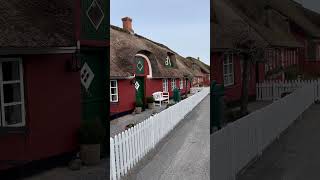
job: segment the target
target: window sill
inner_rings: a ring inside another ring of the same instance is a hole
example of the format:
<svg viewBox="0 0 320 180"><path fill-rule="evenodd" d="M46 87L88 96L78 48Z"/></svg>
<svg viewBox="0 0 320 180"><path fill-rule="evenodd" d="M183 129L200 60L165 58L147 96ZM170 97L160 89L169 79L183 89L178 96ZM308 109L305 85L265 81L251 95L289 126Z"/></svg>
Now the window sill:
<svg viewBox="0 0 320 180"><path fill-rule="evenodd" d="M28 129L26 128L28 127L0 127L0 135L11 134L26 134Z"/></svg>

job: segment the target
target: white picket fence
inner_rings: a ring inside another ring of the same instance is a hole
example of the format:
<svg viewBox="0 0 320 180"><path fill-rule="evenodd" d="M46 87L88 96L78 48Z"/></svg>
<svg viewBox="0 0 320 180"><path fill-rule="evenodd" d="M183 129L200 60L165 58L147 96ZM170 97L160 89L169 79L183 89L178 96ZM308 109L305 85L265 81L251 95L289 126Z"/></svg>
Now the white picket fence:
<svg viewBox="0 0 320 180"><path fill-rule="evenodd" d="M201 91L193 95L166 109L131 128L122 133L117 135L113 138L110 138L110 180L119 180L123 176L127 174L129 170L133 168L148 152L156 146L158 142L162 139L196 106L209 94L209 88L203 88Z"/></svg>
<svg viewBox="0 0 320 180"><path fill-rule="evenodd" d="M273 102L273 103L242 118L234 122L229 124L224 128L211 135L211 154L212 158L211 165L211 175L213 176L213 180L235 180L237 174L251 161L256 157L262 154L262 151L271 143L294 121L311 105L312 105L317 97L314 90L314 84L310 83L306 83L303 87L296 90L288 96Z"/></svg>
<svg viewBox="0 0 320 180"><path fill-rule="evenodd" d="M310 84L314 86L314 90L318 99L320 98L320 80L295 80L291 81L265 81L261 83L257 83L256 86L256 100L276 100L281 98L281 94L287 92L292 92L297 89L305 86L306 85Z"/></svg>
<svg viewBox="0 0 320 180"><path fill-rule="evenodd" d="M204 88L202 87L194 87L190 88L190 93L193 94L194 94L202 90Z"/></svg>

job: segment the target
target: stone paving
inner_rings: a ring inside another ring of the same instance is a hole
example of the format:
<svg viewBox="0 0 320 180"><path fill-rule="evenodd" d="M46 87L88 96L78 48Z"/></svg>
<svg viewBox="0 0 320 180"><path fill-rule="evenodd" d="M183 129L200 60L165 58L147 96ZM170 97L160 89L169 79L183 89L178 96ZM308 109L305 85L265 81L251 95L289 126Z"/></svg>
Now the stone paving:
<svg viewBox="0 0 320 180"><path fill-rule="evenodd" d="M151 116L153 114L158 113L162 111L166 108L167 104L163 104L161 107L157 106L153 109L147 109L141 113L139 114L129 114L110 121L110 137L113 137L118 134L125 130L126 126L132 123L135 124L139 123L145 120ZM170 103L174 103L174 101L170 99ZM189 97L192 94L188 94Z"/></svg>
<svg viewBox="0 0 320 180"><path fill-rule="evenodd" d="M93 166L82 166L80 170L71 171L68 167L58 167L30 177L23 179L26 180L104 180L109 179L109 168L108 164L109 164L108 159L103 159L105 160L101 160L101 163L97 165Z"/></svg>
<svg viewBox="0 0 320 180"><path fill-rule="evenodd" d="M162 111L166 108L167 105L165 104L160 107L158 107L158 106L153 109L147 109L141 113L139 114L129 114L113 120L111 121L110 122L110 137L113 137L118 134L125 130L125 129L127 125L132 123L135 124L139 123L150 117L152 114L161 112Z"/></svg>

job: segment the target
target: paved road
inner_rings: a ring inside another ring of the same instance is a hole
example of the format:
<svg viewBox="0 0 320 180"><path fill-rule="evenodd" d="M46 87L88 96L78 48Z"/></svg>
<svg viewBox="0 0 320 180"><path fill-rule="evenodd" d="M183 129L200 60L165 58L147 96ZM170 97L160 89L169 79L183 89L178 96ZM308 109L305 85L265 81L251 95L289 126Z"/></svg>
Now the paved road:
<svg viewBox="0 0 320 180"><path fill-rule="evenodd" d="M320 178L320 105L314 105L306 111L301 120L297 120L280 138L279 140L274 143L265 151L260 159L249 167L243 174L239 176L238 180L319 180Z"/></svg>
<svg viewBox="0 0 320 180"><path fill-rule="evenodd" d="M172 133L167 141L160 149L157 153L137 174L133 175L129 179L144 180L209 180L210 176L209 170L210 168L210 137L209 135L210 131L209 127L210 121L209 119L210 115L210 99L208 95L183 121Z"/></svg>
<svg viewBox="0 0 320 180"><path fill-rule="evenodd" d="M80 170L74 171L71 170L67 167L59 167L49 170L46 171L27 178L22 179L25 180L104 180L109 179L109 173L106 171L109 171L108 166L109 162L108 164L109 159L104 159L98 165L87 167L89 166L83 166Z"/></svg>

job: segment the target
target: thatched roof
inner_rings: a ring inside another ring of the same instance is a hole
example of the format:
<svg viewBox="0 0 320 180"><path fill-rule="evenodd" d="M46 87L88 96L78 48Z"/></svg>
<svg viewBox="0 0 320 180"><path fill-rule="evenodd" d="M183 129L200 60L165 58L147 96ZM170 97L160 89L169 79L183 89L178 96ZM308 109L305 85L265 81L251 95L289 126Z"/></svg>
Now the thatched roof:
<svg viewBox="0 0 320 180"><path fill-rule="evenodd" d="M215 0L214 11L214 17L212 20L214 30L216 34L213 41L213 48L218 49L226 49L233 48L233 44L234 38L248 27L250 27L251 34L251 38L258 42L262 44L266 43L266 46L273 47L302 47L302 45L295 39L293 35L286 30L280 26L276 25L270 26L266 26L265 21L265 13L264 8L265 6L261 3L263 0L258 3L254 0ZM277 23L272 20L271 23Z"/></svg>
<svg viewBox="0 0 320 180"><path fill-rule="evenodd" d="M175 78L190 77L194 75L192 73L184 63L184 58L164 45L157 43L137 34L131 34L125 30L121 28L111 25L110 30L110 78L123 78L128 77L133 75L134 58L137 53L145 54L149 59L151 63L152 71L153 78L168 78L177 77ZM171 68L166 68L164 64L166 58L169 53L174 54L176 59L174 61L175 66Z"/></svg>
<svg viewBox="0 0 320 180"><path fill-rule="evenodd" d="M196 69L201 70L199 71L207 74L210 74L210 66L206 64L198 59L191 57L186 57L186 59L190 62L191 62L191 66L193 62L194 65L195 63ZM191 67L189 66L187 67L192 68L192 65ZM188 64L190 65L190 63Z"/></svg>
<svg viewBox="0 0 320 180"><path fill-rule="evenodd" d="M270 6L279 12L280 12L286 16L293 22L303 29L306 33L308 33L311 37L320 38L320 28L315 25L305 14L303 8L302 8L296 5L298 4L292 0L280 0L282 1L276 0L271 0L267 1Z"/></svg>
<svg viewBox="0 0 320 180"><path fill-rule="evenodd" d="M264 20L265 16L265 8L270 8L280 14L289 19L289 21L294 23L300 27L307 33L311 36L314 37L320 37L320 29L307 18L304 13L303 9L301 5L292 0L237 0L227 0L233 3L237 8L242 10L247 16L255 22L259 24L261 24L265 22Z"/></svg>
<svg viewBox="0 0 320 180"><path fill-rule="evenodd" d="M320 14L309 9L304 8L302 5L297 5L297 7L302 9L304 13L305 16L315 25L319 28L320 28Z"/></svg>
<svg viewBox="0 0 320 180"><path fill-rule="evenodd" d="M62 47L75 46L74 25L74 7L75 9L74 1L68 0L33 0L29 1L23 0L0 0L0 10L1 14L0 19L0 47L10 48L21 47Z"/></svg>

